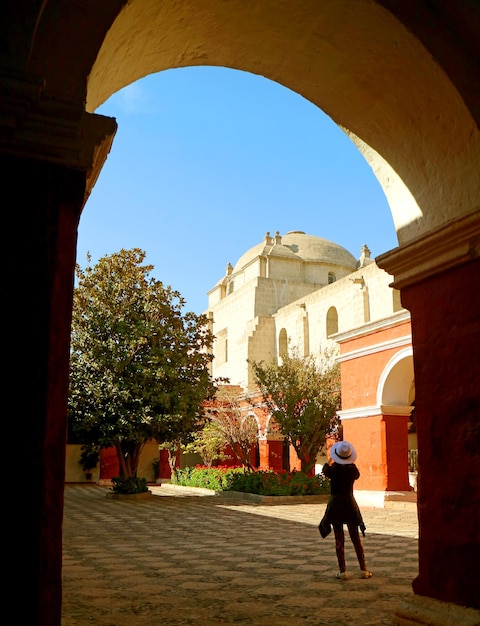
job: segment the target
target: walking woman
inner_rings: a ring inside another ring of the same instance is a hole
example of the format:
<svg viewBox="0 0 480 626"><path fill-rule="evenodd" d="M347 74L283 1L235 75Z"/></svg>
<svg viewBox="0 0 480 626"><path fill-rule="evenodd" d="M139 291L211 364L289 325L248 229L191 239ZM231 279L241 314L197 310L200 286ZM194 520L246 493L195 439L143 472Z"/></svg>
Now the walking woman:
<svg viewBox="0 0 480 626"><path fill-rule="evenodd" d="M336 575L337 579L345 580L347 576L344 547L345 538L343 525L346 524L358 559L362 578L370 578L373 574L367 569L363 546L359 532L359 528L365 537L365 527L360 510L353 494L353 483L359 478L360 474L355 462L357 454L353 446L348 441L339 441L332 446L330 450L331 463L325 463L322 469L322 474L330 480L331 495L328 502L325 513L319 525L319 531L324 539L334 527L336 553L339 567L339 571Z"/></svg>

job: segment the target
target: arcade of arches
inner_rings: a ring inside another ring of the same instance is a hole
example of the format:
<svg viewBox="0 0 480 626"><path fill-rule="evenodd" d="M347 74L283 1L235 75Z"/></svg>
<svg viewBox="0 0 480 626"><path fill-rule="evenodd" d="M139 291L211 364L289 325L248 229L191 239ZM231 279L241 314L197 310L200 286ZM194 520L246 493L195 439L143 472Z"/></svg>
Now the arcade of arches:
<svg viewBox="0 0 480 626"><path fill-rule="evenodd" d="M389 273L411 318L413 366L415 371L415 413L420 471L418 483L419 569L412 593L459 606L479 608L480 525L479 521L480 475L479 257L480 164L480 20L478 3L467 0L358 0L236 1L110 0L105 2L49 0L37 3L7 0L2 5L0 152L4 180L15 186L6 206L13 243L7 282L9 303L15 304L15 314L8 317L12 359L4 369L5 385L15 398L29 398L16 404L15 418L28 434L14 480L29 489L18 496L7 536L16 548L6 560L9 579L20 583L28 602L22 608L23 619L30 624L54 626L61 624L62 578L62 527L70 325L77 228L82 211L110 149L115 150L116 120L96 115L95 109L117 90L149 74L171 68L204 65L222 66L251 72L281 83L311 101L342 127L370 163L389 200L399 245L376 258L377 265ZM389 376L404 376L401 363L392 363L377 404L384 405L385 437L394 437L395 419L388 411ZM344 367L348 375L350 347L346 341ZM18 514L29 520L28 533L18 521ZM346 414L347 428L359 421Z"/></svg>

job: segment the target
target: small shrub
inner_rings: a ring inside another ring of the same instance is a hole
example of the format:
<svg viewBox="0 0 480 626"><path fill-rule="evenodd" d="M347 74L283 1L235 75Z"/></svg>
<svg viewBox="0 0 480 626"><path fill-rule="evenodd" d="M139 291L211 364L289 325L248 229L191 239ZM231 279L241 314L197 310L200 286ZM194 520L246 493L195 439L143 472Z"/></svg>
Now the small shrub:
<svg viewBox="0 0 480 626"><path fill-rule="evenodd" d="M261 495L295 496L306 495L328 495L330 491L330 482L321 475L310 476L302 472L276 472L272 470L250 470L244 467L222 467L210 468L202 466L176 469L171 482L182 486L201 487L219 491L236 491Z"/></svg>
<svg viewBox="0 0 480 626"><path fill-rule="evenodd" d="M193 487L198 487L210 489L217 491L229 490L234 475L243 471L244 467L218 467L214 468L202 466L190 467L182 469L177 468L171 482L179 485Z"/></svg>
<svg viewBox="0 0 480 626"><path fill-rule="evenodd" d="M257 470L253 472L247 472L235 475L230 485L230 490L263 495L293 496L312 495L325 495L330 493L330 486L328 480L320 475L310 476L302 472L283 472L277 473L271 470Z"/></svg>
<svg viewBox="0 0 480 626"><path fill-rule="evenodd" d="M81 452L79 462L85 472L89 472L90 470L95 468L99 462L100 454L98 447L86 444L81 446Z"/></svg>
<svg viewBox="0 0 480 626"><path fill-rule="evenodd" d="M112 489L114 493L125 494L130 494L143 493L148 491L147 481L146 478L134 477L130 477L126 478L122 476L112 477Z"/></svg>

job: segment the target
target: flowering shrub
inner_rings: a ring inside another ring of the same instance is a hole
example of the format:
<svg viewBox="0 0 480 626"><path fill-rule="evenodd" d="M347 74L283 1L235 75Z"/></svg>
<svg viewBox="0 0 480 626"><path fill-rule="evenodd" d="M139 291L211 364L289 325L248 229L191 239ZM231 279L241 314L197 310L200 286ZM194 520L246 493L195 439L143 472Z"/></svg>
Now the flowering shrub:
<svg viewBox="0 0 480 626"><path fill-rule="evenodd" d="M302 495L326 495L330 493L330 482L320 474L311 476L299 471L287 472L276 472L272 470L250 470L244 467L220 467L210 468L203 466L197 466L181 469L176 469L171 481L176 484L184 486L209 488L218 491L236 491L264 495L283 495L287 496Z"/></svg>

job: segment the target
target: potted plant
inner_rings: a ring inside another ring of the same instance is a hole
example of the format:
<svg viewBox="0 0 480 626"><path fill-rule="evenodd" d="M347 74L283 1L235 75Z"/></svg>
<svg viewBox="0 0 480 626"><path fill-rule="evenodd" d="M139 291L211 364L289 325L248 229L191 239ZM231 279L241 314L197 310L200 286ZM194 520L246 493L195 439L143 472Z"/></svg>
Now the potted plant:
<svg viewBox="0 0 480 626"><path fill-rule="evenodd" d="M91 481L92 479L92 474L91 470L95 468L99 461L99 448L91 444L86 444L81 447L81 452L79 461L85 473L86 480Z"/></svg>

